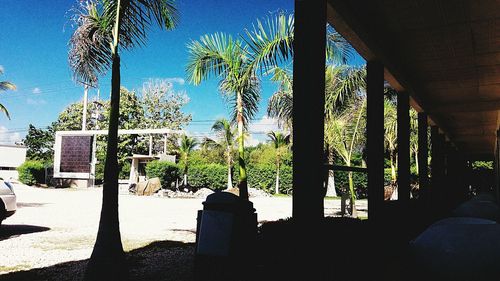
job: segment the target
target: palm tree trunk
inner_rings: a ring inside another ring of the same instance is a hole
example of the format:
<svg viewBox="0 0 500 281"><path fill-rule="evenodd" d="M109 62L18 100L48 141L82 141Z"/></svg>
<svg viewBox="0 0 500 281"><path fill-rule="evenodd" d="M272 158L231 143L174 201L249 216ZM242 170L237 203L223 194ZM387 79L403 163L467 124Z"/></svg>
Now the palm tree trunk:
<svg viewBox="0 0 500 281"><path fill-rule="evenodd" d="M355 204L356 199L356 195L355 195L353 179L352 172L349 172L348 175L349 184L350 196L350 212L352 217L357 217L357 212Z"/></svg>
<svg viewBox="0 0 500 281"><path fill-rule="evenodd" d="M229 147L227 149L228 156L227 156L228 174L227 185L227 189L231 189L232 187L232 181L231 164L231 151Z"/></svg>
<svg viewBox="0 0 500 281"><path fill-rule="evenodd" d="M128 271L126 267L125 257L122 245L119 226L118 205L118 164L117 155L119 103L120 99L120 58L117 53L113 55L110 116L108 134L108 140L104 172L104 177L102 206L97 237L92 254L86 269L84 280L107 280L111 279L122 280L128 279Z"/></svg>
<svg viewBox="0 0 500 281"><path fill-rule="evenodd" d="M279 175L280 163L278 159L277 164L276 179L275 190L275 194L279 194L280 193L279 190Z"/></svg>
<svg viewBox="0 0 500 281"><path fill-rule="evenodd" d="M396 171L394 157L393 153L391 151L390 156L391 173L392 184L396 183Z"/></svg>
<svg viewBox="0 0 500 281"><path fill-rule="evenodd" d="M238 152L239 174L239 195L243 200L248 200L247 176L245 161L244 156L244 134L243 111L243 104L242 97L241 93L236 93L238 94L237 99L237 114L238 136Z"/></svg>
<svg viewBox="0 0 500 281"><path fill-rule="evenodd" d="M185 161L184 176L183 185L186 186L187 186L187 182L188 168L188 163L187 154L185 157Z"/></svg>
<svg viewBox="0 0 500 281"><path fill-rule="evenodd" d="M417 174L419 174L419 170L418 157L418 152L416 149L414 154L415 154L414 158L415 156L415 162Z"/></svg>

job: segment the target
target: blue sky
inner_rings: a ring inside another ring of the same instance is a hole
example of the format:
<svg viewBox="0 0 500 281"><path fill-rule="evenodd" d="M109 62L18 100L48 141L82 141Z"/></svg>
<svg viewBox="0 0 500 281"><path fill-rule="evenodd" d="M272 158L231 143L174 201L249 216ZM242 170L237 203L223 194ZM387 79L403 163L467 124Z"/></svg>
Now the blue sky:
<svg viewBox="0 0 500 281"><path fill-rule="evenodd" d="M1 102L10 110L12 121L0 114L0 142L10 142L25 135L27 127L31 123L38 127L48 126L68 104L82 100L83 88L74 83L67 62L68 47L67 43L73 31L70 9L76 5L77 0L26 1L12 0L2 0L0 12L0 65L5 70L0 80L14 82L19 89L14 92L2 93ZM224 116L228 116L229 110L217 90L217 80L204 82L199 86L190 85L185 78L185 67L188 56L186 45L190 41L208 33L223 32L238 36L256 20L279 10L293 13L293 0L256 0L238 1L216 0L179 0L177 4L181 17L180 24L176 30L167 32L155 29L150 32L147 45L122 54L122 84L129 89L141 89L143 83L150 78L168 78L175 82L174 88L187 94L191 100L183 111L193 114L193 120L211 120ZM262 100L257 118L264 117L268 99L276 88L276 84L264 79L262 86ZM187 129L192 132L208 132L212 122L193 122ZM100 80L101 97L109 98L109 75ZM270 120L265 119L252 128L269 129ZM96 92L90 92L92 97Z"/></svg>

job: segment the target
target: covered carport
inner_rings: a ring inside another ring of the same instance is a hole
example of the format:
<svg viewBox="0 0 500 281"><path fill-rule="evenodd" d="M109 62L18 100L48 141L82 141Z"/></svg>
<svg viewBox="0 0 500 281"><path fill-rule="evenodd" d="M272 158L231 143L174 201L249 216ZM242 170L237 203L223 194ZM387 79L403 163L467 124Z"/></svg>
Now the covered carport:
<svg viewBox="0 0 500 281"><path fill-rule="evenodd" d="M472 0L454 1L441 0L415 1L380 0L374 1L352 0L337 0L317 1L295 0L294 72L294 160L294 218L300 226L297 230L305 239L314 239L316 223L323 218L323 201L324 192L321 180L324 167L323 161L324 117L320 109L324 107L325 23L329 23L344 36L367 62L367 159L369 198L369 221L373 228L396 224L403 243L448 213L467 198L470 162L474 160L495 160L495 187L498 202L500 102L500 2L495 0L476 1ZM395 202L384 202L384 144L383 101L385 80L398 92L398 172L399 200ZM416 200L410 199L409 106L418 111L420 184L421 196ZM385 261L374 254L368 263L375 265ZM298 243L298 250L305 255L315 255L309 250ZM307 270L309 276L321 279L316 270ZM310 260L301 258L300 262L314 266ZM427 132L429 125L431 134L429 151ZM429 167L427 161L429 153L432 160ZM365 235L376 236L373 230Z"/></svg>

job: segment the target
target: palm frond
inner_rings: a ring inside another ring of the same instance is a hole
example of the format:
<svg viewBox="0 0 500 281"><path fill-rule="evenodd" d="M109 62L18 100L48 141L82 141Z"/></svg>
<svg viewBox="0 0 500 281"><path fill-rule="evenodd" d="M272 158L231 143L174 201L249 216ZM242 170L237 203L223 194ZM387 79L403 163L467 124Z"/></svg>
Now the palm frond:
<svg viewBox="0 0 500 281"><path fill-rule="evenodd" d="M238 95L237 93L241 94L242 103L243 111L243 123L246 129L248 127L249 121L254 118L258 110L258 106L260 101L260 81L257 76L255 76L249 79L243 79L242 81L233 81L225 79L220 83L219 87L221 92L230 93L235 93L228 96L229 101L232 105L232 121L235 122L237 121L238 108L237 104L238 100ZM234 85L235 82L239 84ZM236 85L239 88L235 88Z"/></svg>
<svg viewBox="0 0 500 281"><path fill-rule="evenodd" d="M200 145L201 145L202 149L214 149L219 148L222 146L214 140L210 138L206 137L204 137Z"/></svg>
<svg viewBox="0 0 500 281"><path fill-rule="evenodd" d="M242 56L241 42L238 40L233 40L232 36L221 33L214 33L216 34L202 36L198 41L193 41L188 44L189 56L187 68L187 76L189 81L197 86L199 84L204 80L215 77L226 76L239 65L241 65Z"/></svg>
<svg viewBox="0 0 500 281"><path fill-rule="evenodd" d="M327 24L326 52L326 58L328 64L337 64L335 65L343 64L347 64L348 60L352 56L353 52L352 46L331 26Z"/></svg>
<svg viewBox="0 0 500 281"><path fill-rule="evenodd" d="M76 21L77 27L69 42L70 47L69 56L69 65L73 72L75 80L91 84L96 84L99 76L104 74L109 69L111 62L111 46L112 36L111 38L112 23L109 18L105 17L102 11L96 2L92 1L88 1L83 3L77 10L77 14L74 19Z"/></svg>
<svg viewBox="0 0 500 281"><path fill-rule="evenodd" d="M224 146L232 146L234 142L236 132L234 127L231 123L231 122L224 118L222 118L215 121L212 127L212 130L217 134Z"/></svg>
<svg viewBox="0 0 500 281"><path fill-rule="evenodd" d="M279 63L286 61L293 56L294 28L294 18L293 14L285 15L284 13L280 13L272 17L268 17L262 21L258 19L251 29L245 29L246 36L245 41L249 47L251 60L254 65L254 68L268 69L270 67L279 65Z"/></svg>
<svg viewBox="0 0 500 281"><path fill-rule="evenodd" d="M10 115L7 109L4 105L0 103L0 112L3 112L10 121L10 118L11 120Z"/></svg>
<svg viewBox="0 0 500 281"><path fill-rule="evenodd" d="M16 90L16 86L12 83L7 81L0 81L0 91L15 90Z"/></svg>
<svg viewBox="0 0 500 281"><path fill-rule="evenodd" d="M113 30L117 15L118 1L114 0L105 0L99 1L92 0L88 1L81 1L81 5L75 11L76 15L73 17L77 27L70 40L69 64L73 71L75 80L95 85L99 76L105 74L111 63L111 45L114 37ZM178 13L171 0L129 0L121 2L120 10L119 43L121 47L127 50L145 44L147 37L147 32L155 22L160 28L173 29L178 23Z"/></svg>
<svg viewBox="0 0 500 281"><path fill-rule="evenodd" d="M359 93L364 91L366 87L366 72L364 67L355 67L346 65L336 66L331 65L331 66L326 67L325 90L325 114L329 116L342 109L342 106L346 104L346 102L354 97Z"/></svg>

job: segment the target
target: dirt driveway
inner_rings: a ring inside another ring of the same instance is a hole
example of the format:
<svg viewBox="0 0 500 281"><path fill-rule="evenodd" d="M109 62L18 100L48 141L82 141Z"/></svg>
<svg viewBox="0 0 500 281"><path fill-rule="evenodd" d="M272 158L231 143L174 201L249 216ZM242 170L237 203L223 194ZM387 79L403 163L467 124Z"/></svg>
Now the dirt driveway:
<svg viewBox="0 0 500 281"><path fill-rule="evenodd" d="M101 188L79 189L46 189L15 185L18 202L18 210L13 216L5 220L0 228L0 274L15 271L48 266L68 261L82 260L90 257L97 230L101 201ZM143 197L125 194L120 194L120 227L124 248L128 251L142 247L154 241L167 240L186 242L194 242L197 210L202 208L202 199L178 199L154 197ZM292 198L265 197L264 198L250 198L257 210L259 221L275 220L292 216ZM339 210L339 200L325 200L325 212L330 215ZM366 202L360 201L361 209L366 208Z"/></svg>

